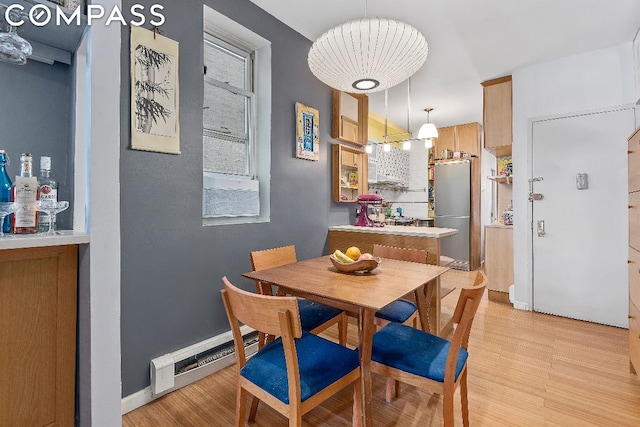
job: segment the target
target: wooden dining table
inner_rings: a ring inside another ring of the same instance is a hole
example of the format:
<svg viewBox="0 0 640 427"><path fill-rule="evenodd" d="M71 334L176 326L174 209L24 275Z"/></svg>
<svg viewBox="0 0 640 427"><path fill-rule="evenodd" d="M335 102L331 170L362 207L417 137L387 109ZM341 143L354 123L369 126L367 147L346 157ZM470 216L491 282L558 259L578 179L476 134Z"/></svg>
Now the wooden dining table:
<svg viewBox="0 0 640 427"><path fill-rule="evenodd" d="M402 261L383 258L376 269L367 273L341 273L333 266L329 256L323 256L273 268L245 273L245 277L278 286L279 293L287 293L328 304L358 315L359 339L359 351L361 375L360 381L363 399L362 412L357 419L361 421L360 425L370 427L372 423L371 407L372 403L371 376L370 367L373 335L375 331L375 313L383 307L408 294L413 293L418 303L419 315L422 325L431 325L426 307L424 287L431 282L439 287L439 276L448 270L448 267Z"/></svg>

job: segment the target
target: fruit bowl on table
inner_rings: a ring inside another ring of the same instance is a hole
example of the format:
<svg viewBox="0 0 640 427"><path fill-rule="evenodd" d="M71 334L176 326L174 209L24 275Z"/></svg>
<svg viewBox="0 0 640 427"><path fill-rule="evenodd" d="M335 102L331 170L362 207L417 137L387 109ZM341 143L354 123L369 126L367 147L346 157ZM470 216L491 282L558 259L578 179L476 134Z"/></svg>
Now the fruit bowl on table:
<svg viewBox="0 0 640 427"><path fill-rule="evenodd" d="M357 261L350 263L342 263L331 254L330 257L331 261L338 271L348 273L365 272L369 272L373 270L379 266L380 262L380 258L368 259L361 259Z"/></svg>

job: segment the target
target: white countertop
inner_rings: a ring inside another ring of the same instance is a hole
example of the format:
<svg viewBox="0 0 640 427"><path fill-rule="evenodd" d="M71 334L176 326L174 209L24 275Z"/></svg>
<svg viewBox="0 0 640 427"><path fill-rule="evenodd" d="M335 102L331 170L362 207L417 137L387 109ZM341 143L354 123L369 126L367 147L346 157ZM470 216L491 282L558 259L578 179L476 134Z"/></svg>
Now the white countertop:
<svg viewBox="0 0 640 427"><path fill-rule="evenodd" d="M497 224L493 224L485 225L485 228L513 228L513 225L507 225L501 224L495 223Z"/></svg>
<svg viewBox="0 0 640 427"><path fill-rule="evenodd" d="M84 232L78 232L67 230L60 230L61 235L49 236L41 233L26 235L13 235L11 234L4 237L0 237L0 250L9 249L16 249L36 247L56 246L85 244L90 242L90 236Z"/></svg>
<svg viewBox="0 0 640 427"><path fill-rule="evenodd" d="M386 225L383 227L366 227L350 225L343 225L339 226L330 226L329 231L343 231L380 234L402 235L426 237L439 238L451 236L458 233L458 229L431 227L401 226Z"/></svg>

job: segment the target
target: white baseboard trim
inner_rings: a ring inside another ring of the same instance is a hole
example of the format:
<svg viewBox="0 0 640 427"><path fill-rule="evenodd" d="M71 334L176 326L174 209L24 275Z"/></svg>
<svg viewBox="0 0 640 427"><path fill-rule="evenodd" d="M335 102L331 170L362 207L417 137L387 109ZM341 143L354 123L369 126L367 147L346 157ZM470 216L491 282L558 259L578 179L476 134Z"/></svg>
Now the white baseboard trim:
<svg viewBox="0 0 640 427"><path fill-rule="evenodd" d="M515 301L515 285L513 284L509 286L508 290L509 296L509 300L515 309L523 310L527 311L531 311L528 304L526 303Z"/></svg>
<svg viewBox="0 0 640 427"><path fill-rule="evenodd" d="M516 309L520 310L531 311L528 304L526 303L514 301L513 303L513 307Z"/></svg>
<svg viewBox="0 0 640 427"><path fill-rule="evenodd" d="M134 410L146 404L151 402L153 399L150 385L144 389L125 397L121 401L121 405L122 415Z"/></svg>

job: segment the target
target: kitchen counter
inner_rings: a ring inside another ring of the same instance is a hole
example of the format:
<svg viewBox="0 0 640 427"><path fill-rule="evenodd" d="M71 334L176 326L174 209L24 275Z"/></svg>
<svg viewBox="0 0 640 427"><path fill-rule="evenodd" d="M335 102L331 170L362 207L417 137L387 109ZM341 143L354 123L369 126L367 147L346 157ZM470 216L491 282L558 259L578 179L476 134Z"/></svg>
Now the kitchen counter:
<svg viewBox="0 0 640 427"><path fill-rule="evenodd" d="M372 253L374 244L414 249L423 249L429 252L428 262L435 265L440 265L440 240L456 234L459 230L448 228L404 226L364 227L351 225L344 225L340 226L329 226L328 235L329 254L338 249L344 251L351 246L356 246L363 252Z"/></svg>
<svg viewBox="0 0 640 427"><path fill-rule="evenodd" d="M356 246L363 252L373 253L373 245L377 244L403 248L427 250L428 254L427 259L428 264L441 265L441 243L441 239L457 234L458 229L431 227L399 226L366 227L347 225L341 226L330 226L328 232L328 242L329 254L338 249L345 251L351 246ZM431 324L440 326L441 336L446 336L452 329L452 322L450 316L442 316L440 309L440 278L438 278L428 314Z"/></svg>
<svg viewBox="0 0 640 427"><path fill-rule="evenodd" d="M4 237L0 238L0 250L9 249L17 249L54 246L75 245L89 243L90 239L89 235L84 232L79 232L68 230L61 230L59 235L49 236L41 233L26 235L9 235L9 237Z"/></svg>
<svg viewBox="0 0 640 427"><path fill-rule="evenodd" d="M403 236L411 236L435 238L441 238L451 236L457 234L458 230L449 228L427 227L404 226L386 225L383 227L365 227L350 225L343 225L339 226L330 226L328 231L345 231L357 233L366 233Z"/></svg>
<svg viewBox="0 0 640 427"><path fill-rule="evenodd" d="M496 223L496 224L485 225L485 228L502 228L506 229L513 228L513 225L508 225Z"/></svg>

